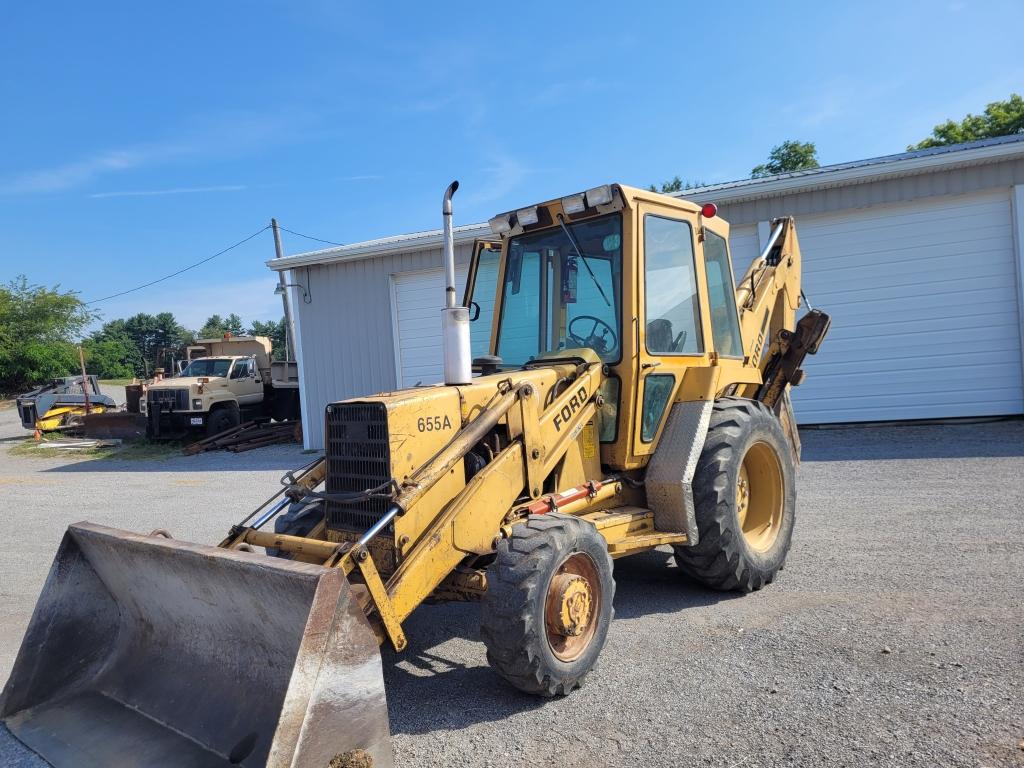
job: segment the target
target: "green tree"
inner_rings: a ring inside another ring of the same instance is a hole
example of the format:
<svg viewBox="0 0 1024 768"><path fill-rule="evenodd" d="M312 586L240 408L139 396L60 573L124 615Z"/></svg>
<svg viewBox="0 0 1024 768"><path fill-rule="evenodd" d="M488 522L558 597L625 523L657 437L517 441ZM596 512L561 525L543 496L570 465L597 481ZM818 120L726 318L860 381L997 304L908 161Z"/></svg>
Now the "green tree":
<svg viewBox="0 0 1024 768"><path fill-rule="evenodd" d="M89 310L74 292L61 291L59 285L52 288L29 284L25 276L21 275L0 288L0 393L17 394L52 378L73 375L78 367L77 351L73 340L94 317L94 313Z"/></svg>
<svg viewBox="0 0 1024 768"><path fill-rule="evenodd" d="M665 182L661 184L660 190L653 184L648 187L649 191L654 192L660 192L664 194L668 194L696 188L706 185L702 181L692 182L688 180L684 182L677 174L672 180Z"/></svg>
<svg viewBox="0 0 1024 768"><path fill-rule="evenodd" d="M767 162L752 169L750 178L759 178L782 173L811 169L819 167L817 156L816 147L813 142L803 142L788 140L772 148Z"/></svg>
<svg viewBox="0 0 1024 768"><path fill-rule="evenodd" d="M272 343L272 360L285 360L285 349L286 325L283 317L278 321L253 321L248 333L254 336L264 336L269 337Z"/></svg>
<svg viewBox="0 0 1024 768"><path fill-rule="evenodd" d="M115 321L114 329L123 329L123 333L130 339L139 353L141 365L136 364L136 375L149 377L158 366L170 370L172 358L179 356L179 350L191 341L193 335L176 321L172 313L165 312L154 315L140 313L122 321Z"/></svg>
<svg viewBox="0 0 1024 768"><path fill-rule="evenodd" d="M969 114L960 121L949 120L934 127L931 136L914 145L907 146L909 151L978 140L987 138L1024 133L1024 98L1014 92L1008 100L989 103L981 115Z"/></svg>
<svg viewBox="0 0 1024 768"><path fill-rule="evenodd" d="M219 314L214 314L207 319L203 326L197 333L197 338L218 338L223 337L225 333L229 333L234 336L245 335L246 331L240 317L236 313L231 313L226 318L222 318Z"/></svg>
<svg viewBox="0 0 1024 768"><path fill-rule="evenodd" d="M135 346L128 337L102 339L90 338L82 343L87 372L106 379L130 378L138 375L137 367L142 359Z"/></svg>

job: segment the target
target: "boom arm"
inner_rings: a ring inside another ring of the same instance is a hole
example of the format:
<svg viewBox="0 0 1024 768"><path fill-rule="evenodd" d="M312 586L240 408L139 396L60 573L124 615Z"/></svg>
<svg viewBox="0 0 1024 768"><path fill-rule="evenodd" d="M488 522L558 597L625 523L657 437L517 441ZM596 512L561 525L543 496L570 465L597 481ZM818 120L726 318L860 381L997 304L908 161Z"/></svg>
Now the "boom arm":
<svg viewBox="0 0 1024 768"><path fill-rule="evenodd" d="M801 256L793 218L786 217L773 220L771 235L760 256L754 260L736 289L736 300L740 315L740 321L745 354L751 361L760 362L765 343L775 339L780 329L794 330L795 314L800 304L801 284Z"/></svg>
<svg viewBox="0 0 1024 768"><path fill-rule="evenodd" d="M753 262L735 291L746 358L759 366L762 373L762 385L748 386L743 394L774 407L788 384L797 385L804 379L800 367L806 354L815 354L830 326L830 316L812 308L797 324L795 315L802 299L801 278L801 254L793 217L773 219L771 234L762 254Z"/></svg>

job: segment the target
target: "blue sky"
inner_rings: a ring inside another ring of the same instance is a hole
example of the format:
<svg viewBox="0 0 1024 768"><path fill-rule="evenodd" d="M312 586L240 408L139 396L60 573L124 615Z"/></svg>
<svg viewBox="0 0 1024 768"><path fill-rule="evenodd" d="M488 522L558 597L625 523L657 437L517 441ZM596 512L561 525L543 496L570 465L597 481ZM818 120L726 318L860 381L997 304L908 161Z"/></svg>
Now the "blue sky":
<svg viewBox="0 0 1024 768"><path fill-rule="evenodd" d="M678 175L710 183L746 177L776 143L791 138L816 142L823 165L895 152L928 135L933 125L1024 89L1022 2L841 3L411 3L407 5L295 2L9 3L0 32L0 227L0 281L24 272L33 283L60 284L89 300L137 285L198 260L254 232L275 215L286 228L344 243L439 226L440 195L451 178L462 182L455 206L458 224L482 221L495 213L609 181L645 185ZM143 291L97 305L107 319L139 312L173 311L187 326L196 327L211 313L237 312L247 320L280 316L273 275L262 263L274 253L269 231L195 271ZM322 247L285 233L288 254Z"/></svg>

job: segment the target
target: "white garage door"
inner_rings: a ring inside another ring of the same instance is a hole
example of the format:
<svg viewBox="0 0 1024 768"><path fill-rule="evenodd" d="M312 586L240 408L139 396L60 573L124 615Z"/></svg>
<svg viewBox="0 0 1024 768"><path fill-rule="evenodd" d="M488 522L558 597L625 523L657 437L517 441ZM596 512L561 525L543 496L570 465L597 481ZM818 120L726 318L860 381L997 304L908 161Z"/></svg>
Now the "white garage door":
<svg viewBox="0 0 1024 768"><path fill-rule="evenodd" d="M807 358L807 382L793 392L798 419L804 423L844 422L1016 414L1024 411L1020 338L1010 206L1007 192L941 198L796 219L804 260L804 288L811 303L832 314L832 329L819 355Z"/></svg>
<svg viewBox="0 0 1024 768"><path fill-rule="evenodd" d="M441 325L441 310L444 300L444 282L442 269L437 269L392 275L392 308L393 326L396 330L396 366L399 388L437 383L443 380ZM474 294L480 308L479 319L471 324L471 344L474 357L487 354L496 275L481 268ZM468 268L461 265L456 268L457 295L461 302Z"/></svg>
<svg viewBox="0 0 1024 768"><path fill-rule="evenodd" d="M755 225L743 225L731 227L729 236L730 246L730 252L735 280L739 281L744 275L747 269L760 252L757 229Z"/></svg>

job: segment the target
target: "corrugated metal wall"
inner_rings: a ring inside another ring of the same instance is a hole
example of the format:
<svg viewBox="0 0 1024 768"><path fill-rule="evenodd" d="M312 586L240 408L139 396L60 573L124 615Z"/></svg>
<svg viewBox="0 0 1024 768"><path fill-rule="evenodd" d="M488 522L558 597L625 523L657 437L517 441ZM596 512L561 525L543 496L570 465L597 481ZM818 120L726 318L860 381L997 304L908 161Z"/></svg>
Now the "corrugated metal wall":
<svg viewBox="0 0 1024 768"><path fill-rule="evenodd" d="M301 360L300 372L302 376L308 416L304 424L307 448L323 448L323 411L328 402L390 390L396 386L391 304L390 275L441 266L441 249L435 249L295 269L288 282L309 287L309 303L305 302L300 294L293 304L296 310ZM471 245L458 245L456 249L456 263L468 263L471 253ZM443 305L444 295L438 295L438 318Z"/></svg>

